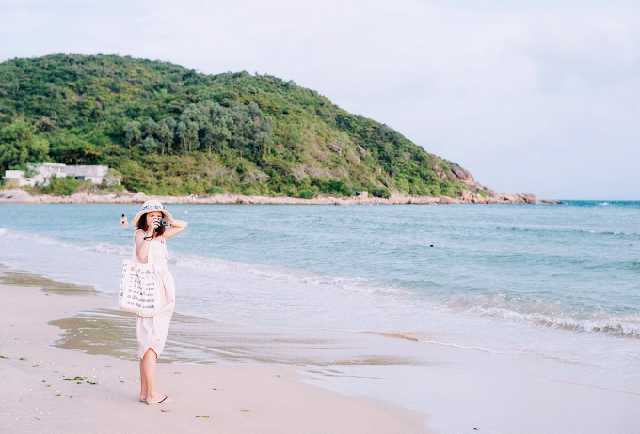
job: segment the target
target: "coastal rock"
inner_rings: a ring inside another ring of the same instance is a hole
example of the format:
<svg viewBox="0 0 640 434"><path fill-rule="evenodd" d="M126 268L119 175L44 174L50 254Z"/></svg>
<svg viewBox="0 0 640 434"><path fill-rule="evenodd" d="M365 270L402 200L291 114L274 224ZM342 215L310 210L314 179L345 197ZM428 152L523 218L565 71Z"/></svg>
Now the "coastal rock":
<svg viewBox="0 0 640 434"><path fill-rule="evenodd" d="M148 199L146 194L141 192L140 192L133 194L132 198L131 198L134 203L138 202L142 203L146 201Z"/></svg>
<svg viewBox="0 0 640 434"><path fill-rule="evenodd" d="M473 194L471 194L471 196L470 203L475 204L487 204L487 198L475 193Z"/></svg>
<svg viewBox="0 0 640 434"><path fill-rule="evenodd" d="M461 196L462 201L466 203L479 204L484 204L488 203L488 198L485 196L469 191L464 191Z"/></svg>
<svg viewBox="0 0 640 434"><path fill-rule="evenodd" d="M21 189L12 189L8 190L0 191L0 200L9 200L15 202L26 202L33 201L33 196L27 192Z"/></svg>
<svg viewBox="0 0 640 434"><path fill-rule="evenodd" d="M98 193L80 192L67 196L58 196L46 194L38 195L32 195L22 189L0 190L0 202L75 203L110 203L131 204L142 203L149 199L157 199L164 203L171 204L282 204L350 205L385 205L408 204L424 205L447 204L533 204L538 203L535 195L523 193L517 194L498 194L488 195L483 189L482 193L463 192L460 197L407 195L394 193L389 198L375 197L364 191L357 196L347 197L319 196L308 199L285 196L270 196L248 195L225 193L201 196L196 194L180 196L171 196L149 195L141 192L137 193L124 192L114 193ZM558 201L551 201L547 200L542 203L561 203Z"/></svg>
<svg viewBox="0 0 640 434"><path fill-rule="evenodd" d="M93 199L88 193L84 192L78 192L80 193L75 193L70 196L70 201L74 203L84 203L95 202L95 200L90 200Z"/></svg>
<svg viewBox="0 0 640 434"><path fill-rule="evenodd" d="M510 194L502 193L495 196L499 204L500 203L523 204L537 204L537 197L533 194L528 193L524 193Z"/></svg>
<svg viewBox="0 0 640 434"><path fill-rule="evenodd" d="M439 199L438 203L443 204L457 204L462 202L460 200L445 196L440 196Z"/></svg>
<svg viewBox="0 0 640 434"><path fill-rule="evenodd" d="M475 182L470 172L467 170L461 167L459 164L455 163L451 163L450 166L453 173L459 180L467 182Z"/></svg>

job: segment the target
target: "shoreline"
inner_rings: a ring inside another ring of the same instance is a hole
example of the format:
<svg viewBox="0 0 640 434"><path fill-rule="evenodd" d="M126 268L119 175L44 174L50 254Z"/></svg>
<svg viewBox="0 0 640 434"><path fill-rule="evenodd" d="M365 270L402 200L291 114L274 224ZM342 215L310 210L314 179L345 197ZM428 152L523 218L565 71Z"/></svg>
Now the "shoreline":
<svg viewBox="0 0 640 434"><path fill-rule="evenodd" d="M138 204L150 199L156 199L168 204L260 204L283 205L406 205L410 204L421 205L483 204L560 204L555 200L538 200L535 195L523 193L513 194L496 194L490 197L486 197L473 194L466 194L461 198L453 198L445 196L392 195L389 199L369 196L345 197L324 196L308 199L285 196L269 196L236 194L228 193L209 195L197 195L193 194L180 196L162 195L149 195L140 192L136 193L127 192L111 193L91 193L81 192L66 196L60 196L45 194L33 195L21 189L9 189L0 191L0 203L87 204Z"/></svg>
<svg viewBox="0 0 640 434"><path fill-rule="evenodd" d="M157 367L159 387L170 395L170 401L164 406L147 406L137 402L138 379L136 362L117 354L93 353L87 350L96 342L85 342L87 351L78 346L64 347L64 337L82 335L82 322L74 323L73 319L80 313L96 309L113 309L113 296L58 282L52 291L35 275L24 273L22 281L0 282L0 294L7 302L0 318L0 372L5 381L4 398L0 399L0 431L65 433L74 432L150 432L319 433L425 433L426 415L371 398L349 396L301 381L296 366L254 363L197 364L165 358ZM116 351L124 341L111 342ZM132 328L116 333L132 334ZM102 332L110 336L109 328Z"/></svg>

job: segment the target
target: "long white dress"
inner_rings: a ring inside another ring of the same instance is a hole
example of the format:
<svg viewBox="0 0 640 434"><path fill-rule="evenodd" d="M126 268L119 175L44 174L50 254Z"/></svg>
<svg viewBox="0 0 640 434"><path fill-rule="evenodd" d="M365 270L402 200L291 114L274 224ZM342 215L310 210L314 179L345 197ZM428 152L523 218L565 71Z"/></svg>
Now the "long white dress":
<svg viewBox="0 0 640 434"><path fill-rule="evenodd" d="M159 274L164 285L163 297L163 308L154 317L137 317L136 324L137 354L141 360L148 349L152 349L156 354L159 357L163 351L166 343L170 321L174 312L175 302L175 282L168 268L168 262L169 256L164 237L159 237L153 239L150 243L148 255L148 263L152 263ZM134 243L133 258L137 261L135 246Z"/></svg>

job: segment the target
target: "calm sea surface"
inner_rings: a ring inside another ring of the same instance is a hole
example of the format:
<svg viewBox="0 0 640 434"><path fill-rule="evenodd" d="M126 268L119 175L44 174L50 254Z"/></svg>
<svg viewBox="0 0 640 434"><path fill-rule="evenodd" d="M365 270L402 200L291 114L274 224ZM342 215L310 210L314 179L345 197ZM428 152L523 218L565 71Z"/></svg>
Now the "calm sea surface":
<svg viewBox="0 0 640 434"><path fill-rule="evenodd" d="M205 272L210 269L210 281L183 289L190 297L211 296L216 286L217 270L221 267L245 268L244 272L296 280L339 288L343 291L385 293L413 306L426 304L514 321L527 321L549 327L559 327L578 331L640 336L640 202L580 202L557 206L191 206L177 205L169 207L177 217L189 221L189 230L169 242L176 267ZM19 236L111 255L127 255L131 250L132 232L117 226L119 214L133 215L137 207L113 205L1 205L0 210L0 233L4 234L3 247ZM117 270L113 270L112 280L93 282L106 291L113 290L117 284ZM70 256L46 258L50 265L64 270ZM0 260L11 262L7 249L3 249ZM217 311L213 304L209 313Z"/></svg>

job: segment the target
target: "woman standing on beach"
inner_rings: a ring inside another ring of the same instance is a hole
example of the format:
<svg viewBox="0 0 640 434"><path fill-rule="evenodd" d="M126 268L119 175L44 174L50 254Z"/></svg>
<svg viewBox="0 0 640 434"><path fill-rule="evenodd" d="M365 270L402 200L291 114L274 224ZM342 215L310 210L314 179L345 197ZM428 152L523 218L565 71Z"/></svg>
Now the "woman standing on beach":
<svg viewBox="0 0 640 434"><path fill-rule="evenodd" d="M139 358L140 378L140 393L139 400L148 404L161 403L165 402L169 396L162 394L158 394L155 388L155 370L157 359L164 349L167 337L169 325L175 306L175 283L173 277L168 268L168 253L166 240L184 230L187 226L187 222L180 220L174 220L171 214L162 203L156 200L149 200L144 203L132 221L136 229L135 234L134 259L142 263L152 263L163 283L164 289L163 293L164 307L153 317L137 317L136 322L137 353Z"/></svg>

